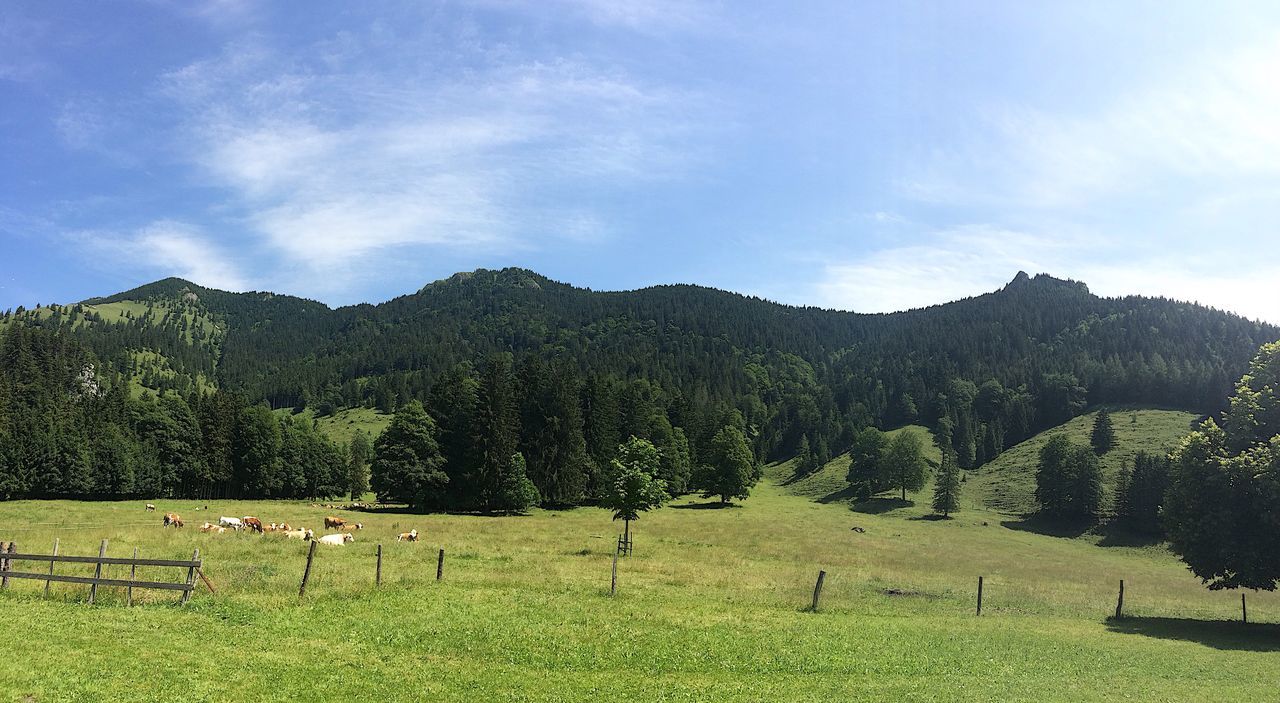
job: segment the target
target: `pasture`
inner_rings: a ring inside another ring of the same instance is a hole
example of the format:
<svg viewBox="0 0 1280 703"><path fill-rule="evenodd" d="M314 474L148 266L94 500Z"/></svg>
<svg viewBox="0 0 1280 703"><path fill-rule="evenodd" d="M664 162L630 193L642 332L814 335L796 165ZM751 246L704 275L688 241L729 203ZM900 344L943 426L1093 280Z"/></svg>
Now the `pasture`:
<svg viewBox="0 0 1280 703"><path fill-rule="evenodd" d="M177 606L171 593L134 593L142 605L126 609L121 592L100 589L97 606L83 604L85 587L57 583L46 601L39 581L14 582L1 596L0 701L273 701L882 700L935 701L1266 700L1280 683L1280 632L1274 624L1239 625L1239 594L1207 592L1168 552L1156 547L1110 547L1028 531L1006 516L973 507L946 521L925 520L926 494L914 495L916 504L854 513L845 504L813 502L767 480L741 506L719 509L689 497L643 517L636 526L636 554L619 562L619 594L609 597L610 562L619 526L602 510L590 508L507 517L336 512L297 502L211 502L207 514L193 501L157 501L158 513L144 513L143 502L18 501L0 504L0 539L15 539L23 551L48 551L57 536L63 554L94 554L105 537L112 555L186 559L198 547L218 594L200 588L188 606ZM297 598L307 544L270 535L202 534L196 528L204 519L247 514L321 530L327 513L357 519L367 525L347 547L318 547L306 599ZM1251 623L1280 623L1280 597L1249 593ZM819 568L828 574L819 612L806 612ZM1110 622L1120 578L1126 579L1126 620ZM978 575L987 578L983 616L974 617L974 591ZM183 514L185 529L162 529L160 515L168 510ZM384 585L373 587L377 543L384 548ZM422 533L417 544L395 542L395 535L415 527ZM447 550L443 581L435 581L437 549Z"/></svg>

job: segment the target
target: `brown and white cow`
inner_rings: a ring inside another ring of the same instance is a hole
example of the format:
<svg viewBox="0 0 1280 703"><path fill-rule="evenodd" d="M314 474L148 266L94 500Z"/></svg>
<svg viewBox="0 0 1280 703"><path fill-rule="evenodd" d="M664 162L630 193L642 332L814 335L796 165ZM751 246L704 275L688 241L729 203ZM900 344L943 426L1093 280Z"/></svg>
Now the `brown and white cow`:
<svg viewBox="0 0 1280 703"><path fill-rule="evenodd" d="M248 529L260 534L264 531L262 523L259 518L251 516L245 516L241 518L242 525Z"/></svg>
<svg viewBox="0 0 1280 703"><path fill-rule="evenodd" d="M339 528L346 524L345 519L338 517L328 516L324 518L324 526L326 529Z"/></svg>
<svg viewBox="0 0 1280 703"><path fill-rule="evenodd" d="M166 513L163 518L163 526L166 527L171 527L170 526L179 528L183 526L183 522L180 518L180 516L174 513Z"/></svg>
<svg viewBox="0 0 1280 703"><path fill-rule="evenodd" d="M416 528L406 533L400 533L397 537L397 541L418 542L418 532Z"/></svg>
<svg viewBox="0 0 1280 703"><path fill-rule="evenodd" d="M339 531L349 532L357 530L363 529L362 523L346 523L338 527Z"/></svg>
<svg viewBox="0 0 1280 703"><path fill-rule="evenodd" d="M227 528L207 522L206 522L201 526L200 531L204 533L222 534L225 533Z"/></svg>

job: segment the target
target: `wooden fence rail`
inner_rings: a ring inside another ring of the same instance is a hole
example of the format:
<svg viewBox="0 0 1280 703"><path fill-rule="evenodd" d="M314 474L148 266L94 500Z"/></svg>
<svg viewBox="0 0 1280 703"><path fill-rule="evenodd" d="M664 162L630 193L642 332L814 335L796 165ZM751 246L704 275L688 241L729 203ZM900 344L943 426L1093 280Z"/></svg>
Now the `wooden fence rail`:
<svg viewBox="0 0 1280 703"><path fill-rule="evenodd" d="M181 592L181 602L186 603L195 588L195 577L198 573L203 579L202 564L198 549L191 560L105 557L106 543L104 539L99 556L58 555L56 543L53 554L36 554L18 553L11 542L0 558L0 580L6 588L10 579L25 579L45 582L46 596L50 582L90 585L89 603L94 601L98 586L127 588L129 602L132 603L132 588L177 591ZM139 580L135 577L138 566L184 568L188 570L184 582L164 582ZM90 564L95 565L94 576L76 576L53 573L55 563ZM103 577L103 566L130 566L130 578L125 579ZM26 562L49 563L48 571L30 572L15 571L14 562Z"/></svg>

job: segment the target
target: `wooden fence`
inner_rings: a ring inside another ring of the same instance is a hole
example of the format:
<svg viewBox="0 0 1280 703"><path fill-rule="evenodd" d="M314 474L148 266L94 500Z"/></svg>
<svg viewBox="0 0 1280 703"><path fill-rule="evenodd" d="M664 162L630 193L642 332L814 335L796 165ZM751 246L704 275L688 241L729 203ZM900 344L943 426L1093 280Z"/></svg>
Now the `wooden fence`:
<svg viewBox="0 0 1280 703"><path fill-rule="evenodd" d="M51 582L82 584L89 586L88 602L92 604L96 597L98 586L127 588L127 602L132 605L133 588L176 591L180 591L180 603L187 603L195 587L195 579L197 575L204 579L198 548L190 560L150 559L138 558L136 548L132 558L106 557L107 541L103 539L98 556L74 556L58 554L57 541L51 554L30 554L17 552L15 543L0 543L0 588L8 588L10 579L24 579L44 581L46 596ZM139 566L187 569L185 580L179 582L137 581L136 573ZM74 576L54 573L57 563L90 564L95 566L94 576ZM103 576L104 566L130 566L129 579L108 578ZM44 572L14 570L14 562L27 562L48 563L48 570Z"/></svg>

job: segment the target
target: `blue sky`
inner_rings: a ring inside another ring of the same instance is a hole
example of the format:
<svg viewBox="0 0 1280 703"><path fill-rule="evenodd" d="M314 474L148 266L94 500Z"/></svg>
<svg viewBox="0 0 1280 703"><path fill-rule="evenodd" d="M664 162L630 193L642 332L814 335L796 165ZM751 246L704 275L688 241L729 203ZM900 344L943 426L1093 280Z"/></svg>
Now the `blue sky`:
<svg viewBox="0 0 1280 703"><path fill-rule="evenodd" d="M173 275L221 288L276 290L338 304L389 299L460 270L521 265L572 284L615 290L669 282L699 283L783 301L870 312L926 305L998 288L1020 269L1085 280L1097 294L1165 294L1280 323L1280 3L1072 2L720 2L565 0L455 2L291 3L139 1L135 2L6 2L0 12L0 308L78 300Z"/></svg>

